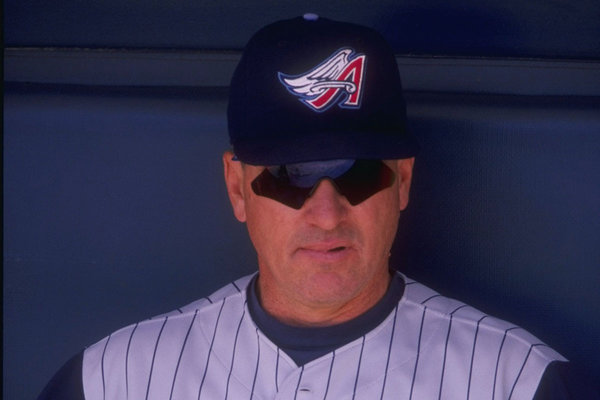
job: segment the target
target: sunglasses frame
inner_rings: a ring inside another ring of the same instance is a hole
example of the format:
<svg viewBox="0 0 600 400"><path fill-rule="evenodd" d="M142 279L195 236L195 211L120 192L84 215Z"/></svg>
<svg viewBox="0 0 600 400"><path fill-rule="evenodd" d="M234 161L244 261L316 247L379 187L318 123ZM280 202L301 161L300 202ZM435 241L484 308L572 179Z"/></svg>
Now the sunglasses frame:
<svg viewBox="0 0 600 400"><path fill-rule="evenodd" d="M396 174L381 160L373 160L357 159L348 171L335 178L327 176L320 177L311 187L301 187L290 184L288 176L277 177L266 168L250 183L255 194L272 199L292 208L299 210L314 192L322 180L326 179L332 182L337 191L347 199L352 206L356 206L380 191L390 187L396 178ZM287 167L282 164L282 168Z"/></svg>

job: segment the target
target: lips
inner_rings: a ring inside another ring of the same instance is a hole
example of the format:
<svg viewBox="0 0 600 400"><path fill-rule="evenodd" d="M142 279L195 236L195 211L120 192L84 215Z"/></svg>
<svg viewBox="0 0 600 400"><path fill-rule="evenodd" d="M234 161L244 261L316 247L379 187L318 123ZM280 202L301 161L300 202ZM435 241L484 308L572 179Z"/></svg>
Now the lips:
<svg viewBox="0 0 600 400"><path fill-rule="evenodd" d="M338 251L350 247L350 244L343 241L324 241L320 242L316 242L307 244L300 246L300 249L308 250L312 251L323 252Z"/></svg>
<svg viewBox="0 0 600 400"><path fill-rule="evenodd" d="M319 242L307 244L300 247L297 251L298 255L322 261L335 261L345 257L349 254L352 249L351 243L336 241L327 241L325 242Z"/></svg>

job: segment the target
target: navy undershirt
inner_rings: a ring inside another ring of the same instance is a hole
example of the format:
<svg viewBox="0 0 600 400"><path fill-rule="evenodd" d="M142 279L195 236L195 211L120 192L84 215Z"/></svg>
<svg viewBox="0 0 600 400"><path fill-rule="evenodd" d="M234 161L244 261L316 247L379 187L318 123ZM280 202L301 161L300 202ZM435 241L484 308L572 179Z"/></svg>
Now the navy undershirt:
<svg viewBox="0 0 600 400"><path fill-rule="evenodd" d="M262 332L285 353L292 358L297 365L303 365L363 336L382 323L398 304L404 292L405 283L399 274L394 273L387 291L381 300L370 309L354 319L337 325L324 327L298 327L285 324L279 321L267 313L260 304L256 290L256 277L249 283L247 292L248 307L253 320Z"/></svg>

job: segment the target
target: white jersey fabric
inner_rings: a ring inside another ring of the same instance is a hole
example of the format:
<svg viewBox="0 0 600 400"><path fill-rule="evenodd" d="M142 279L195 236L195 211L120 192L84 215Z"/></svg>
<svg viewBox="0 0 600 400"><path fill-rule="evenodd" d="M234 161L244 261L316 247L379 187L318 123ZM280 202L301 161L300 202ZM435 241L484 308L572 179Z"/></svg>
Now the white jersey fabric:
<svg viewBox="0 0 600 400"><path fill-rule="evenodd" d="M170 313L123 328L85 350L82 371L83 386L86 400L128 399L164 400L169 399L438 399L532 399L546 367L551 361L566 361L561 355L521 328L489 316L461 302L444 297L423 285L403 276L406 284L404 294L393 312L378 326L362 337L302 366L297 365L259 330L250 316L247 306L246 288L252 277L247 276L221 289L210 296Z"/></svg>

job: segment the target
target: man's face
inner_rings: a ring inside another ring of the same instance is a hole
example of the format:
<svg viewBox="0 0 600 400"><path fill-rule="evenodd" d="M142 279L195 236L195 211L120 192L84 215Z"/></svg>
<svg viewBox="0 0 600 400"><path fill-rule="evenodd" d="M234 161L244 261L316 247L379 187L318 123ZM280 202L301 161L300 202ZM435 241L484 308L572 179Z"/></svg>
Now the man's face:
<svg viewBox="0 0 600 400"><path fill-rule="evenodd" d="M298 324L311 324L307 317L315 324L326 324L352 318L369 308L385 293L389 280L388 262L389 254L396 231L400 212L407 206L413 159L388 161L384 162L396 173L396 179L392 186L380 191L359 204L352 206L345 197L339 194L329 180L322 180L312 195L298 211L269 198L256 195L249 184L265 169L232 161L232 153L225 153L224 158L226 183L236 218L246 224L258 256L259 272L259 295L264 308L281 319Z"/></svg>

